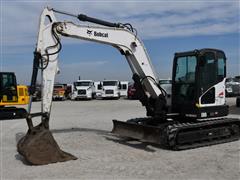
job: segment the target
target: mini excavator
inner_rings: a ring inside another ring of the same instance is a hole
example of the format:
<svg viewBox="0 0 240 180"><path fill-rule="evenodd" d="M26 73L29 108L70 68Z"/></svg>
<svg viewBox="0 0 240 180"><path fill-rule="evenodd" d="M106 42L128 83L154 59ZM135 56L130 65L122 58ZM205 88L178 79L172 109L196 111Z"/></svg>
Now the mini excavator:
<svg viewBox="0 0 240 180"><path fill-rule="evenodd" d="M0 120L9 120L13 119L26 118L27 114L27 112L25 108L15 107L21 105L25 105L29 103L29 99L28 90L27 86L23 85L17 85L16 76L14 72L0 72Z"/></svg>
<svg viewBox="0 0 240 180"><path fill-rule="evenodd" d="M33 72L31 84L30 95L34 94L38 70L41 70L42 82L42 111L38 113L31 113L31 101L29 113L26 119L29 128L27 133L18 143L18 151L30 164L45 164L76 159L76 157L61 150L54 139L49 129L49 122L51 111L53 89L55 76L58 70L58 55L62 48L61 44L60 37L67 37L90 41L109 45L119 50L120 53L125 56L133 74L133 78L139 100L146 109L146 118L138 118L129 120L125 122L113 120L113 128L112 133L119 136L128 137L142 141L160 144L174 150L180 150L199 147L237 140L239 139L240 120L236 118L227 118L228 112L228 107L225 103L226 56L222 50L208 48L183 52L175 53L173 62L172 79L172 99L170 108L166 103L166 93L163 88L159 85L157 76L143 43L137 35L136 30L130 23L113 23L87 16L83 14L76 15L51 8L45 8L42 13L40 19L39 31L37 45L34 54ZM61 22L56 20L55 13L58 13L74 17L81 21L85 22L94 23L95 25L74 24L73 22ZM41 123L34 127L31 119L37 116L41 116Z"/></svg>

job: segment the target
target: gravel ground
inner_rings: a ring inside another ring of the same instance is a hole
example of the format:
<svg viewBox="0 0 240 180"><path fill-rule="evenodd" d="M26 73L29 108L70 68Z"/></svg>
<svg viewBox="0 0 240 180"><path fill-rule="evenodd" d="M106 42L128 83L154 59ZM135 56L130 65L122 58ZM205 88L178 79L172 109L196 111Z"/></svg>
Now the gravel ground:
<svg viewBox="0 0 240 180"><path fill-rule="evenodd" d="M75 155L79 160L70 161L63 163L58 163L42 166L31 166L24 164L16 150L16 143L25 133L27 126L24 120L1 121L1 167L0 171L1 175L1 179L98 179L182 179L228 179L234 180L240 179L240 147L239 141L206 147L182 151L173 151L162 149L156 146L151 145L134 141L125 141L114 136L109 133L112 128L112 119L124 120L137 117L144 117L145 111L138 101L120 99L122 100L105 100L81 101L73 102L69 101L53 103L51 120L50 125L55 138L62 149ZM240 113L240 108L235 108L235 98L228 98L227 102L231 107L231 116L239 117ZM33 110L37 111L41 104L38 102L33 104Z"/></svg>

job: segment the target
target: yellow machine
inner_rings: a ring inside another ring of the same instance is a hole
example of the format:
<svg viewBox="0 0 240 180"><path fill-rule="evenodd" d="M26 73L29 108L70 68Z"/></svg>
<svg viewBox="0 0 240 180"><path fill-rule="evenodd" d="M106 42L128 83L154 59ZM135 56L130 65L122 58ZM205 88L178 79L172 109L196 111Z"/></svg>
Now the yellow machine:
<svg viewBox="0 0 240 180"><path fill-rule="evenodd" d="M27 111L23 108L18 108L13 106L20 105L25 105L29 103L29 99L28 90L27 86L23 85L17 85L16 78L15 74L12 72L0 72L0 120L11 119L22 118L26 117Z"/></svg>
<svg viewBox="0 0 240 180"><path fill-rule="evenodd" d="M25 105L29 103L28 87L24 85L17 85L17 96L13 96L13 100L8 101L7 96L5 95L3 95L3 97L0 103L0 106L18 105Z"/></svg>

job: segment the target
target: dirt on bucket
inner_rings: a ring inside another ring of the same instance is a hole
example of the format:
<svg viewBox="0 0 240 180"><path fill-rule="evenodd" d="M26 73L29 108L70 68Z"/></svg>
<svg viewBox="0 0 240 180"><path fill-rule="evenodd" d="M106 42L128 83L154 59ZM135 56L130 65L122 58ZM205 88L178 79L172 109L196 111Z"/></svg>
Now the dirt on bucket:
<svg viewBox="0 0 240 180"><path fill-rule="evenodd" d="M24 137L20 139L17 145L17 150L25 159L30 165L44 165L52 163L68 161L69 160L76 160L77 158L71 154L68 153L61 150L54 138L50 130L45 128L40 124L32 129L32 130L27 132L27 133Z"/></svg>

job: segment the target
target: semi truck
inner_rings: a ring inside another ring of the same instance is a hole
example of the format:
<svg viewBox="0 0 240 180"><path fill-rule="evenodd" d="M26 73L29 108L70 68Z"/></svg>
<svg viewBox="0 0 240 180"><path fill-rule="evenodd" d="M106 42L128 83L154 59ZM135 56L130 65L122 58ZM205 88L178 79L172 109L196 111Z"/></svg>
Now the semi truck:
<svg viewBox="0 0 240 180"><path fill-rule="evenodd" d="M66 99L65 94L66 90L66 86L63 84L56 84L54 85L53 94L53 100L59 100L64 101Z"/></svg>
<svg viewBox="0 0 240 180"><path fill-rule="evenodd" d="M95 89L94 82L91 80L76 80L78 81L74 82L74 88L72 98L74 100L87 99L91 100L91 99L95 98Z"/></svg>
<svg viewBox="0 0 240 180"><path fill-rule="evenodd" d="M120 97L120 81L116 80L103 80L102 83L102 96L101 94L102 99L119 99Z"/></svg>

